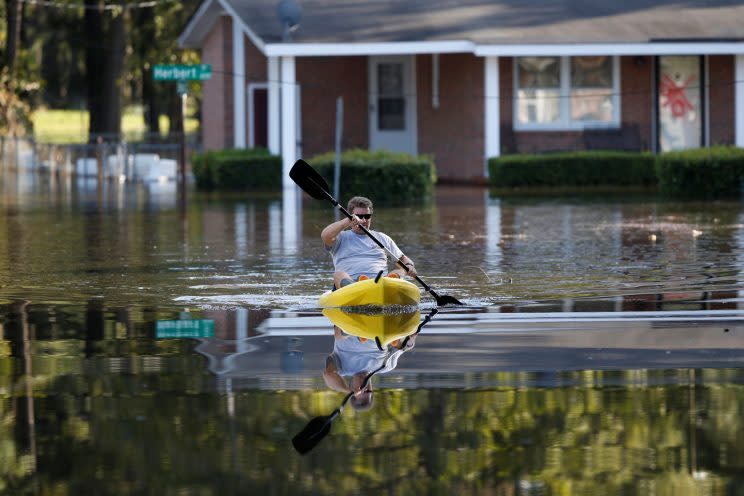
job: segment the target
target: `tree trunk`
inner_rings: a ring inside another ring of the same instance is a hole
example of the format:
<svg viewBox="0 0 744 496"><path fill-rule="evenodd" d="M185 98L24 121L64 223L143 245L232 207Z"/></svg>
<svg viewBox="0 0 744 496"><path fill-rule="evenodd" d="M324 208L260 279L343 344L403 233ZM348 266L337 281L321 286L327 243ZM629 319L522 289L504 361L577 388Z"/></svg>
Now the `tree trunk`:
<svg viewBox="0 0 744 496"><path fill-rule="evenodd" d="M99 136L106 140L118 138L121 130L121 95L120 78L123 67L125 50L125 27L123 14L101 9L86 9L84 19L87 42L86 49L86 75L88 102L88 108L90 116L89 138L90 142L96 142Z"/></svg>
<svg viewBox="0 0 744 496"><path fill-rule="evenodd" d="M160 112L159 101L154 83L152 79L152 74L149 72L143 72L142 91L143 104L145 111L145 119L146 131L151 139L159 140L160 136L160 131L159 116Z"/></svg>
<svg viewBox="0 0 744 496"><path fill-rule="evenodd" d="M18 0L5 0L7 27L6 31L7 35L6 44L6 57L5 64L12 72L16 61L20 43L21 24L22 16L22 2Z"/></svg>
<svg viewBox="0 0 744 496"><path fill-rule="evenodd" d="M159 139L160 131L159 117L161 110L157 89L153 80L152 71L148 64L159 63L149 54L153 53L152 44L156 37L155 20L155 9L149 8L144 8L133 11L139 31L133 36L140 62L142 64L141 71L142 78L141 85L146 131L151 139Z"/></svg>

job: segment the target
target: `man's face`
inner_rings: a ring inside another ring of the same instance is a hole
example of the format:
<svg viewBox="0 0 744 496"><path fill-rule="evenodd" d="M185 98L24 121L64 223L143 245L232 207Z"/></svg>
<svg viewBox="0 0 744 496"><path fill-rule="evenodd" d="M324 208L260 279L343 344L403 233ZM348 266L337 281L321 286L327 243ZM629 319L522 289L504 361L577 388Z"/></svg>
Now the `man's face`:
<svg viewBox="0 0 744 496"><path fill-rule="evenodd" d="M355 207L352 212L352 214L359 216L363 215L367 216L371 216L371 211L369 208ZM371 225L371 217L367 218L361 218L360 216L361 222L359 223L367 229L369 229ZM361 234L364 232L357 225L353 225L352 229L356 234Z"/></svg>

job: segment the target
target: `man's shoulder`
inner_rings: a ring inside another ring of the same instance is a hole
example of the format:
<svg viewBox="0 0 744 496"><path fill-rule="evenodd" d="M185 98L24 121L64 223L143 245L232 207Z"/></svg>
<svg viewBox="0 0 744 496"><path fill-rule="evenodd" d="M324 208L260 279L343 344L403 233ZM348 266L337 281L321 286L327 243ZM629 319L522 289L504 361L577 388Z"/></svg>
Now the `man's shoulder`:
<svg viewBox="0 0 744 496"><path fill-rule="evenodd" d="M373 235L374 234L379 237L384 239L385 240L391 242L393 242L393 239L388 235L383 232L377 231L373 231Z"/></svg>
<svg viewBox="0 0 744 496"><path fill-rule="evenodd" d="M377 236L389 238L389 236L383 232L375 230L370 230L370 233Z"/></svg>

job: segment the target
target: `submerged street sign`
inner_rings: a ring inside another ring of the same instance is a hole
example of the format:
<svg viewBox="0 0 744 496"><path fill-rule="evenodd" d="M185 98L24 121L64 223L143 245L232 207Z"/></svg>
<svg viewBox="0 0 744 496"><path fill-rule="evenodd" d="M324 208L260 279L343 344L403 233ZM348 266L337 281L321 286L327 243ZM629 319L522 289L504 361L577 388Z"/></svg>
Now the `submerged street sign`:
<svg viewBox="0 0 744 496"><path fill-rule="evenodd" d="M201 338L212 337L214 334L214 321L205 319L186 319L184 320L158 320L156 323L156 338L160 339L177 338Z"/></svg>
<svg viewBox="0 0 744 496"><path fill-rule="evenodd" d="M210 64L183 65L165 64L153 66L153 76L154 80L166 81L179 80L183 81L188 80L207 80L211 79L212 72L212 68Z"/></svg>

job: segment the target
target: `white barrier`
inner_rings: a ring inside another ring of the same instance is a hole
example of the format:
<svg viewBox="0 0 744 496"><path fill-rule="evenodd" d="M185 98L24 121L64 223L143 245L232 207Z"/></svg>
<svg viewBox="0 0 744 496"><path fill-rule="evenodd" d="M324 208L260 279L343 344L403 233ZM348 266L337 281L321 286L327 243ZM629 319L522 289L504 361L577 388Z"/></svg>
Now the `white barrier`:
<svg viewBox="0 0 744 496"><path fill-rule="evenodd" d="M128 156L119 153L106 156L104 160L102 173L104 178L124 178L131 180L149 182L176 181L178 173L178 161L173 159L160 159L158 154L143 154ZM74 172L77 177L98 177L98 162L96 158L78 158L75 163Z"/></svg>
<svg viewBox="0 0 744 496"><path fill-rule="evenodd" d="M127 175L128 170L131 167L126 167L125 160L127 158L130 166L132 162L132 157L126 157L124 154L114 154L107 157L106 166L104 170L104 177L109 178L119 178Z"/></svg>
<svg viewBox="0 0 744 496"><path fill-rule="evenodd" d="M168 181L172 181L176 179L177 169L177 161L172 159L161 159L154 163L143 180L147 182Z"/></svg>
<svg viewBox="0 0 744 496"><path fill-rule="evenodd" d="M78 158L76 162L75 172L77 176L82 177L90 177L97 176L98 170L97 171L98 165L96 158Z"/></svg>
<svg viewBox="0 0 744 496"><path fill-rule="evenodd" d="M23 169L30 170L34 168L34 159L35 161L34 151L29 149L30 150L19 150L17 157L18 162L17 167L19 169Z"/></svg>
<svg viewBox="0 0 744 496"><path fill-rule="evenodd" d="M159 154L149 154L139 153L133 155L133 175L135 179L142 179L150 175L150 171L159 160Z"/></svg>

